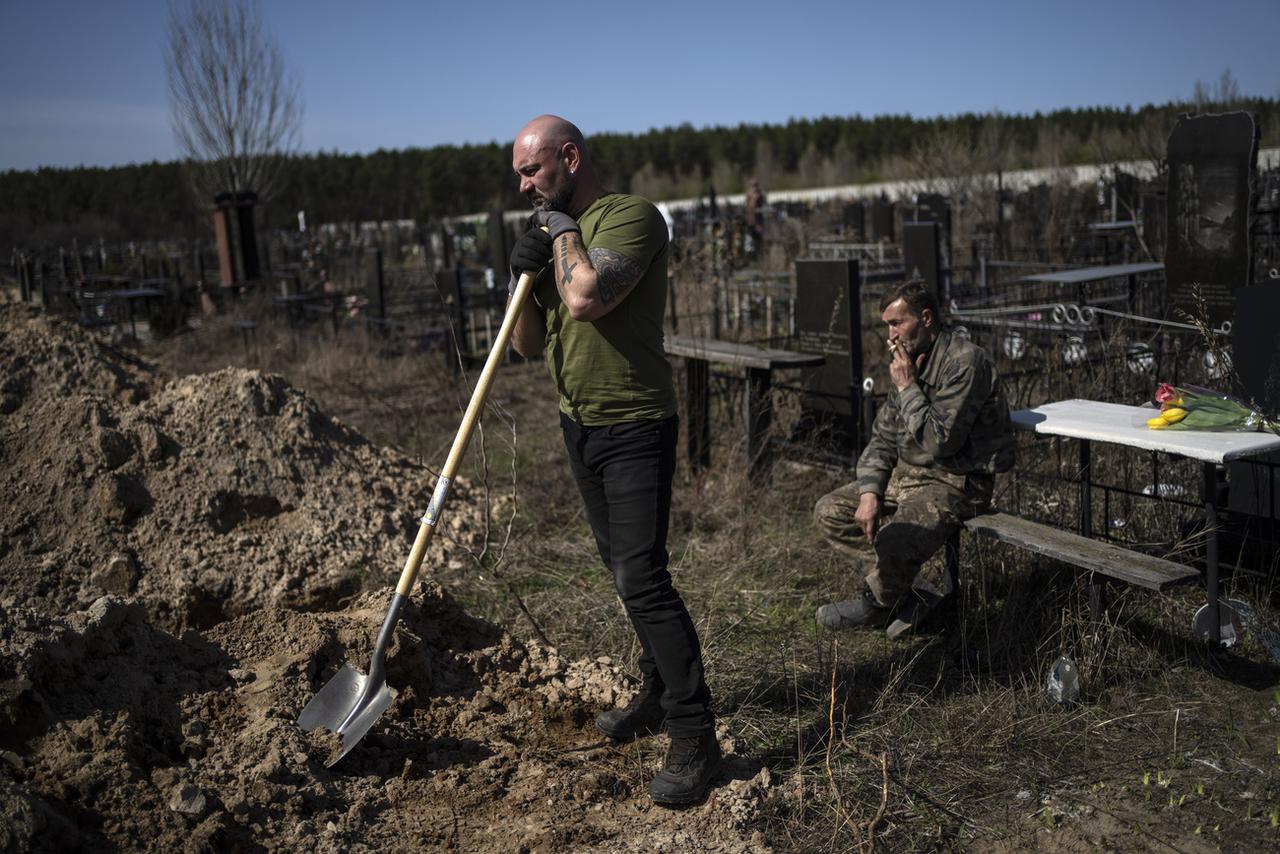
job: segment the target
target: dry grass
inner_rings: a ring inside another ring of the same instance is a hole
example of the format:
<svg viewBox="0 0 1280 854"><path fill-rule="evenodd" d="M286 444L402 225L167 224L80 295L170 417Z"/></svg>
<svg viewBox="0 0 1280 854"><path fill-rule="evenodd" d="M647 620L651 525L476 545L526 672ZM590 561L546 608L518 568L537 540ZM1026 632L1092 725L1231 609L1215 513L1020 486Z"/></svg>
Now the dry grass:
<svg viewBox="0 0 1280 854"><path fill-rule="evenodd" d="M1104 622L1090 620L1081 580L1073 571L1004 547L965 540L960 601L933 629L896 644L877 634L831 634L816 628L813 607L857 590L860 570L825 547L812 524L812 503L848 475L782 463L769 486L754 486L743 477L740 417L731 403L715 410L715 466L695 478L683 466L677 475L669 546L673 573L697 623L718 714L744 752L766 761L781 779L761 824L772 844L790 850L1023 850L1027 847L1262 850L1280 843L1279 667L1253 640L1224 654L1189 638L1190 615L1204 595L1193 589L1164 595L1115 587ZM556 427L554 393L541 365L512 365L499 372L482 439L473 444L463 473L514 499L515 515L492 518L490 545L465 566L424 566L478 612L525 636L540 631L566 655L636 659L636 643L594 549ZM285 374L338 416L375 438L438 465L454 434L468 391L436 354L396 353L360 332L334 337L314 327L296 339L262 315L255 346L244 348L235 329L218 319L164 347L162 360L186 372L239 363ZM1064 709L1046 699L1041 684L1052 661L1065 652L1077 662L1084 686L1080 704ZM1177 541L1182 510L1156 503L1154 511L1122 510L1141 539ZM1066 520L1074 519L1074 489L1040 494ZM1048 469L1070 473L1074 456L1041 454Z"/></svg>

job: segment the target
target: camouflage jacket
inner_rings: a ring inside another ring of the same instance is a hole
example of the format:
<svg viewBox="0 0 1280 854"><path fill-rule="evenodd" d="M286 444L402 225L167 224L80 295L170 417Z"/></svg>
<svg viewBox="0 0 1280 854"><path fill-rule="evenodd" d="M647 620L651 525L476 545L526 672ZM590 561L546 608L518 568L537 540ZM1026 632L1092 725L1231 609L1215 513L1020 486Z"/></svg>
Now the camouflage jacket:
<svg viewBox="0 0 1280 854"><path fill-rule="evenodd" d="M1007 472L1014 464L1014 437L1008 406L991 360L981 348L945 330L937 337L915 382L902 391L891 388L875 419L871 439L857 463L856 480L860 493L871 492L882 496L898 461L959 474Z"/></svg>

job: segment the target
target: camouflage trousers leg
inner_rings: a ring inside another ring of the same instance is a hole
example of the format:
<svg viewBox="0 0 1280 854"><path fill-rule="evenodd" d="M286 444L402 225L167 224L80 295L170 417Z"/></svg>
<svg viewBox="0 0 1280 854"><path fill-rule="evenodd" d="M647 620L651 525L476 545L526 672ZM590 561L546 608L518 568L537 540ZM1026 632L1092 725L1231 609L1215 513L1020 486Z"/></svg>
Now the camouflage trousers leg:
<svg viewBox="0 0 1280 854"><path fill-rule="evenodd" d="M923 564L947 542L963 521L983 511L990 501L993 480L985 475L960 475L899 463L882 504L882 519L873 543L874 567L866 574L865 581L875 598L883 605L896 606L908 593ZM815 516L819 527L830 542L844 553L865 559L868 551L865 537L854 519L860 496L856 485L848 484L821 498L815 508Z"/></svg>

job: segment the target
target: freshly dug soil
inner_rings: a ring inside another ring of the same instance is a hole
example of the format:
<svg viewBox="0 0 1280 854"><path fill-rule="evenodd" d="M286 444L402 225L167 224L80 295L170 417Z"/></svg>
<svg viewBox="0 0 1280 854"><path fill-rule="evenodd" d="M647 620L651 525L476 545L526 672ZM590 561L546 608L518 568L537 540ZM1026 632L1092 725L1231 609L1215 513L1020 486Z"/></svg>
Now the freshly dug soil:
<svg viewBox="0 0 1280 854"><path fill-rule="evenodd" d="M750 826L771 789L767 770L734 756L727 736L725 772L705 804L680 812L653 807L644 788L661 761L664 737L618 746L595 733L592 716L630 696L622 667L607 659L570 662L473 617L430 582L406 606L389 653L387 681L399 694L369 733L333 768L324 767L336 748L332 734L300 732L295 721L306 702L346 663L367 673L373 640L434 480L427 468L397 452L377 447L324 412L281 378L235 369L163 382L152 369L72 326L17 306L0 305L0 579L0 850L312 850L747 851L765 848ZM467 560L486 524L476 493L463 481L454 485L431 560Z"/></svg>
<svg viewBox="0 0 1280 854"><path fill-rule="evenodd" d="M334 747L332 735L302 733L295 722L302 707L345 662L366 672L373 638L392 590L362 595L341 613L307 613L278 608L260 610L208 630L175 636L152 626L138 603L107 596L63 620L12 607L0 610L0 747L0 845L17 849L221 850L243 848L422 850L762 850L763 844L746 829L768 791L768 771L730 757L726 778L703 805L680 812L650 806L644 787L661 760L659 739L646 746L617 746L595 733L589 721L596 710L622 700L620 667L607 660L570 662L469 616L432 585L407 606L388 657L388 682L399 694L369 734L331 770L323 765Z"/></svg>
<svg viewBox="0 0 1280 854"><path fill-rule="evenodd" d="M369 586L378 587L397 578L435 481L434 473L400 453L377 446L323 412L303 393L278 376L232 369L165 382L70 324L33 315L23 306L0 306L0 375L4 375L9 412L0 419L0 465L7 474L0 486L0 571L6 579L4 597L52 615L83 607L105 594L140 597L157 624L175 629L206 626L269 604L308 609L334 607ZM463 562L483 534L485 519L466 479L455 480L430 561ZM498 496L488 512L501 514L505 502Z"/></svg>

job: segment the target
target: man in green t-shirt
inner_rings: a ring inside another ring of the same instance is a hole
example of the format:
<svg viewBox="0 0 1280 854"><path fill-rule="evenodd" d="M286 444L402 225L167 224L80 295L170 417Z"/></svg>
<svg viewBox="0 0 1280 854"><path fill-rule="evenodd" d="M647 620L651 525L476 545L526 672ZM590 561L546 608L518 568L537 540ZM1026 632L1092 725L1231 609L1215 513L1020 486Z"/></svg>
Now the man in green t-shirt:
<svg viewBox="0 0 1280 854"><path fill-rule="evenodd" d="M512 336L513 347L524 357L544 356L560 398L560 419L569 459L599 551L641 643L642 690L627 708L606 711L595 719L598 730L621 741L667 729L671 741L662 770L649 785L651 798L659 804L684 805L702 800L721 760L697 634L669 573L666 542L678 427L671 370L664 353L662 323L667 289L668 231L660 212L645 199L606 191L594 170L581 131L566 120L546 114L532 120L516 135L512 165L535 211L533 226L519 239L511 255L512 283L522 271L538 273L531 304L525 304Z"/></svg>

